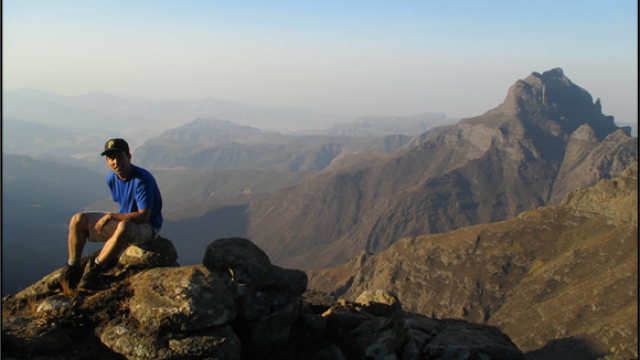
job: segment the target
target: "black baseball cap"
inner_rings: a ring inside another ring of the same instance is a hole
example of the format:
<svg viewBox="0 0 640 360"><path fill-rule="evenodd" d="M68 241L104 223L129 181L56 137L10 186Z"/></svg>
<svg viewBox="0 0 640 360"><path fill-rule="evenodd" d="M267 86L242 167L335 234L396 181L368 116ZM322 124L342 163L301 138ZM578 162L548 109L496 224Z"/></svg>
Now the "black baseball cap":
<svg viewBox="0 0 640 360"><path fill-rule="evenodd" d="M116 139L111 139L106 142L104 150L101 155L102 156L106 155L108 152L115 151L123 151L127 154L129 154L129 146L127 142L123 139L119 138L114 138Z"/></svg>

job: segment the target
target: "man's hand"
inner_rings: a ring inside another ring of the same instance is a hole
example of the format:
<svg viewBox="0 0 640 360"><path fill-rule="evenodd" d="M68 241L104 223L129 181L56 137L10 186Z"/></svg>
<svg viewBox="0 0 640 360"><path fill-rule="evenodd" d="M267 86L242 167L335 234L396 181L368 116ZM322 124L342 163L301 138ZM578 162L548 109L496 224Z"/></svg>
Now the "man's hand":
<svg viewBox="0 0 640 360"><path fill-rule="evenodd" d="M97 233L100 234L102 228L108 224L111 220L111 213L108 213L100 219L96 224L95 227L94 227Z"/></svg>

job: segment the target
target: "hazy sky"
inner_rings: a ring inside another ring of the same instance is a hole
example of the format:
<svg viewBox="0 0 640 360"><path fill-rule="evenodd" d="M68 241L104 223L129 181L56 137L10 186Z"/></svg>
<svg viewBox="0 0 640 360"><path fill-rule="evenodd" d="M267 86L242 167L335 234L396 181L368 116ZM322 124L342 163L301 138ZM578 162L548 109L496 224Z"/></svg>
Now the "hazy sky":
<svg viewBox="0 0 640 360"><path fill-rule="evenodd" d="M209 97L257 105L294 106L355 115L406 115L427 112L445 112L449 118L479 115L503 102L509 86L532 73L561 67L572 81L603 101L603 113L615 116L618 122L637 122L638 111L638 5L636 0L614 1L515 0L493 1L212 1L53 1L3 0L3 89L33 88L65 95L79 95L99 90L115 95L143 98L198 99Z"/></svg>

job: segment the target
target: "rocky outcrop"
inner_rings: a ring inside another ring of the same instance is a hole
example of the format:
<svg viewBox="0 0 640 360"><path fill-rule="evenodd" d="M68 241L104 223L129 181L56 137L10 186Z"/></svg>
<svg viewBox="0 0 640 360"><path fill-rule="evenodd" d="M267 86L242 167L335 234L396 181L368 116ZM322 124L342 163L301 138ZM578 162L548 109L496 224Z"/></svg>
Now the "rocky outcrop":
<svg viewBox="0 0 640 360"><path fill-rule="evenodd" d="M114 264L108 264L112 268L110 276L115 278L127 276L143 269L148 269L158 267L175 267L180 265L177 262L178 255L174 246L171 241L160 236L156 241L138 246L129 246L121 255L118 261L118 266L114 268ZM62 268L60 268L24 290L14 295L13 298L18 299L41 296L55 293L61 289L61 284L60 279ZM93 260L99 253L99 251L88 255L81 260L81 266L84 267L89 260Z"/></svg>
<svg viewBox="0 0 640 360"><path fill-rule="evenodd" d="M309 288L354 301L364 292L383 288L396 295L404 310L429 315L434 318L454 318L493 325L505 332L532 359L579 359L605 357L612 359L626 359L638 356L637 336L638 280L638 168L637 161L615 179L601 181L595 186L569 193L561 205L545 207L523 213L514 219L502 222L468 227L447 233L406 238L379 254L362 253L345 265L309 273Z"/></svg>
<svg viewBox="0 0 640 360"><path fill-rule="evenodd" d="M594 187L586 189L578 189L567 195L561 205L563 207L577 212L582 213L586 216L603 215L616 223L627 223L629 222L637 224L638 220L638 200L637 196L638 186L638 164L637 162L624 171L620 177L610 180L604 180L600 182Z"/></svg>
<svg viewBox="0 0 640 360"><path fill-rule="evenodd" d="M240 238L219 239L209 245L206 250L203 262L206 267L221 277L232 295L238 310L239 317L242 321L242 326L238 326L237 330L242 333L242 338L246 352L255 355L271 351L271 347L283 347L289 339L291 327L299 317L300 305L298 298L305 292L307 285L307 275L302 271L285 269L272 265L266 254L249 240Z"/></svg>
<svg viewBox="0 0 640 360"><path fill-rule="evenodd" d="M621 129L610 134L603 140L598 139L589 124L585 124L572 133L567 144L566 153L557 177L554 183L553 192L548 203L552 205L558 205L567 193L575 190L591 186L604 179L610 179L622 176L623 171L632 163L637 160L638 146L638 139L630 137Z"/></svg>
<svg viewBox="0 0 640 360"><path fill-rule="evenodd" d="M303 271L285 269L272 265L266 254L249 240L238 238L216 240L207 247L202 265L178 267L170 240L162 239L156 244L129 248L105 275L103 286L95 292L79 295L68 290L37 284L16 295L3 298L2 358L31 359L43 356L70 359L128 359L132 360L171 359L363 359L455 359L524 359L522 352L503 334L494 327L455 320L437 320L405 312L395 295L382 289L365 292L354 302L339 300L326 294L306 290L307 276ZM84 263L95 254L83 258Z"/></svg>

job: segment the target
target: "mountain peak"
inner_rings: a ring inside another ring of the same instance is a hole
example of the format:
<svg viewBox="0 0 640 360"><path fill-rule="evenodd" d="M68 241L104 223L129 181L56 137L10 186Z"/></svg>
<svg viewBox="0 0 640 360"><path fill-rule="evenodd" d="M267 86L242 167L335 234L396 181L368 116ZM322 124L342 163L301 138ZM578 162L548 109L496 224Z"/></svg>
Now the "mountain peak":
<svg viewBox="0 0 640 360"><path fill-rule="evenodd" d="M563 69L559 67L556 67L556 68L546 71L541 75L537 72L533 72L531 75L536 77L540 77L559 78L565 78L566 80Z"/></svg>
<svg viewBox="0 0 640 360"><path fill-rule="evenodd" d="M503 103L497 107L478 117L464 120L468 123L484 124L493 127L500 127L507 122L516 120L523 123L537 127L554 136L566 137L583 124L588 123L596 132L598 138L602 139L619 128L613 122L613 116L606 116L601 113L602 108L600 98L594 102L592 96L584 89L572 83L561 68L557 67L542 73L534 72L524 79L518 80L511 86Z"/></svg>

